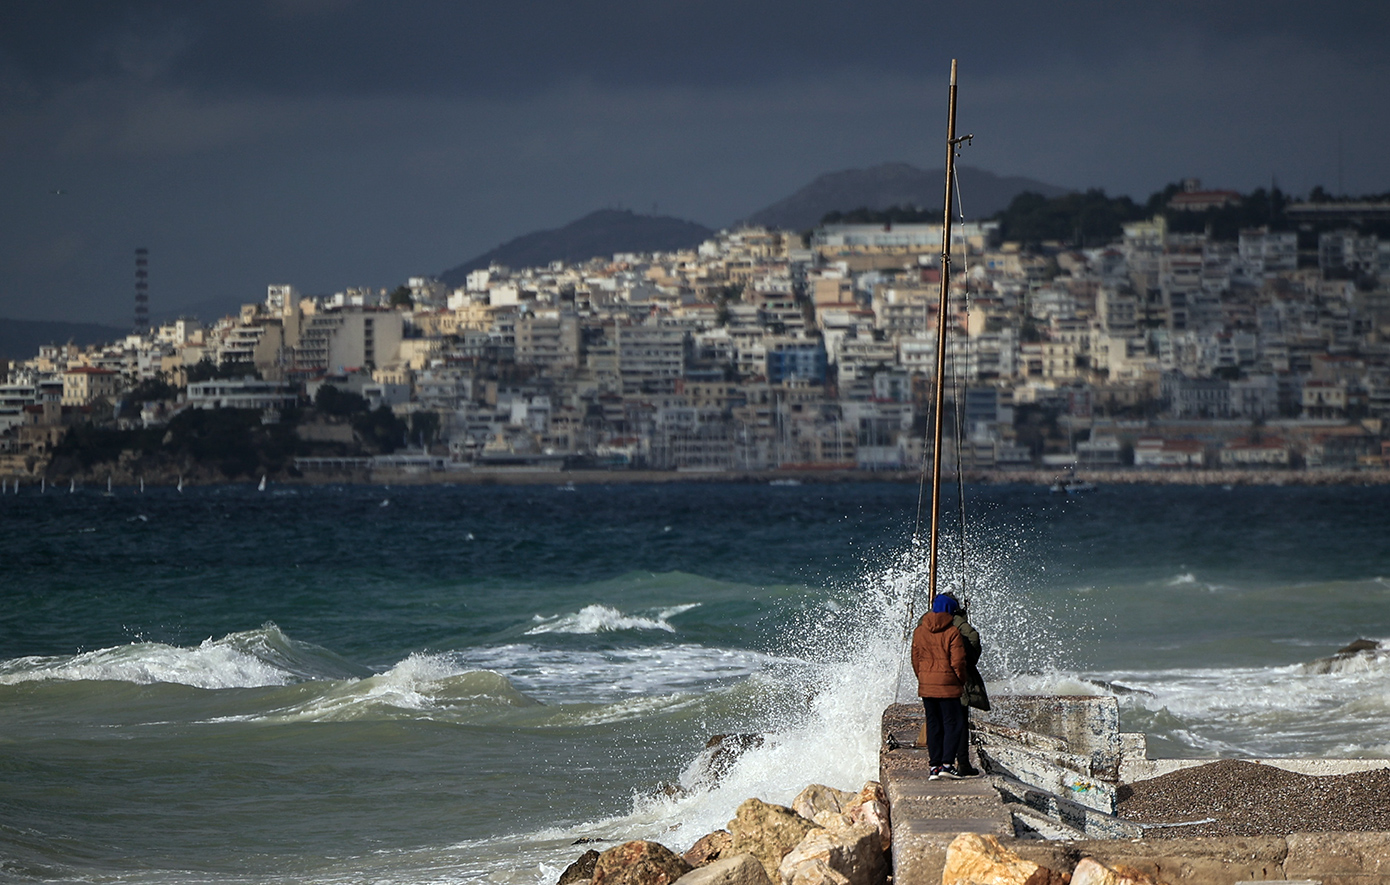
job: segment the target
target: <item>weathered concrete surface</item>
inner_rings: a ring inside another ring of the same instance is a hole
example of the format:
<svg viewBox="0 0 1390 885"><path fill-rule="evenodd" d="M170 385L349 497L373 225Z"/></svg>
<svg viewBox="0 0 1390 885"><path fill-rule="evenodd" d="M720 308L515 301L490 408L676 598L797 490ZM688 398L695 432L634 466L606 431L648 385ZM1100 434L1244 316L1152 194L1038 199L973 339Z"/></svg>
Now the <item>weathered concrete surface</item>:
<svg viewBox="0 0 1390 885"><path fill-rule="evenodd" d="M1092 857L1109 866L1125 865L1149 876L1162 885L1229 885L1246 882L1310 880L1326 885L1390 885L1390 833L1312 833L1284 836L1053 840L1015 839L1010 807L986 778L929 781L926 751L911 749L922 716L920 706L907 704L888 707L882 720L885 743L891 735L902 747L880 753L881 779L887 792L893 827L894 885L940 885L949 843L962 831L995 835L1010 851L1060 874L1070 874L1082 857ZM1385 760L1275 760L1257 760L1287 770L1310 774L1336 774L1384 767ZM1196 765L1215 760L1190 760Z"/></svg>
<svg viewBox="0 0 1390 885"><path fill-rule="evenodd" d="M1021 856L1060 873L1070 873L1082 857L1093 857L1108 866L1122 865L1138 870L1164 885L1228 885L1240 881L1260 881L1285 878L1282 865L1288 851L1284 838L1241 838L1233 837L1174 840L1094 840L1053 842L1018 840L1009 843L1009 847Z"/></svg>
<svg viewBox="0 0 1390 885"><path fill-rule="evenodd" d="M1291 834L1287 839L1288 853L1284 866L1285 878L1318 879L1325 885L1387 885L1390 881L1390 833Z"/></svg>
<svg viewBox="0 0 1390 885"><path fill-rule="evenodd" d="M889 707L883 717L885 746L890 734L901 747L880 752L880 779L887 791L892 827L892 856L895 885L940 885L948 845L962 831L1012 837L1014 833L1012 818L999 795L985 778L929 781L929 762L926 750L912 748L922 716L921 706L902 704Z"/></svg>
<svg viewBox="0 0 1390 885"><path fill-rule="evenodd" d="M1390 767L1390 759L1293 758L1251 758L1242 761L1266 765L1295 773L1313 776L1335 776L1375 770ZM1213 758L1195 759L1133 759L1127 753L1121 775L1121 783L1127 783L1154 778L1180 770L1201 766L1218 760Z"/></svg>

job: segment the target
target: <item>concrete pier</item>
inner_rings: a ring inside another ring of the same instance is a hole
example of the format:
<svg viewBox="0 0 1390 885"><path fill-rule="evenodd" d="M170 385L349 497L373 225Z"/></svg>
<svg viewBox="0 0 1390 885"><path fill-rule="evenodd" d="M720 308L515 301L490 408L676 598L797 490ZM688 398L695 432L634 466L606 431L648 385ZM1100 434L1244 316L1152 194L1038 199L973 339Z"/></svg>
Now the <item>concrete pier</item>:
<svg viewBox="0 0 1390 885"><path fill-rule="evenodd" d="M958 833L969 832L993 835L1017 855L1068 877L1084 856L1139 871L1162 885L1227 885L1268 881L1301 881L1330 885L1390 885L1390 833L1301 833L1255 837L1152 838L1140 828L1113 817L1113 793L1084 787L1088 778L1113 787L1135 775L1142 778L1216 760L1146 760L1141 735L1119 735L1112 698L1001 698L994 714L972 723L976 766L993 770L987 777L930 781L926 750L912 748L923 714L918 704L892 705L883 714L880 777L888 796L893 829L893 885L941 885L947 848ZM1311 774L1336 774L1386 766L1385 760L1270 760L1250 760ZM1020 779L1047 781L1044 787ZM1106 838L1087 838L1102 830Z"/></svg>

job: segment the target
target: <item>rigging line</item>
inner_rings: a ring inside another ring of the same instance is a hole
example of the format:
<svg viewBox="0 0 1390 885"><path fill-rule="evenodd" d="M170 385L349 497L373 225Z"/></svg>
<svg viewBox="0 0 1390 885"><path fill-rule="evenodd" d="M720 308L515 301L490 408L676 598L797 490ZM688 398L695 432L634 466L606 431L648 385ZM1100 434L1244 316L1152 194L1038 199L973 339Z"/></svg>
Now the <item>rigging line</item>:
<svg viewBox="0 0 1390 885"><path fill-rule="evenodd" d="M968 600L970 586L968 564L967 525L962 457L964 430L960 419L963 408L963 399L968 398L970 342L969 330L970 304L970 289L969 246L965 234L965 218L957 168L953 163L952 169L963 241L962 264L964 275L963 291L966 323L966 332L962 348L965 354L966 374L965 398L960 395L958 371L957 384L952 388L956 391L957 439L956 455L959 531L959 549L961 566L960 577L960 589L963 602Z"/></svg>

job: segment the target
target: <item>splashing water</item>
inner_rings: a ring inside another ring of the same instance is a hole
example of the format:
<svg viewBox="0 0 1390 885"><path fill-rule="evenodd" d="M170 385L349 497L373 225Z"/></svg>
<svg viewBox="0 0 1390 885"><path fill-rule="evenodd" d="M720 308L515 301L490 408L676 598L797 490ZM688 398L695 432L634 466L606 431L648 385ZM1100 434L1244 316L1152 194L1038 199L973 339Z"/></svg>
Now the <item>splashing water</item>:
<svg viewBox="0 0 1390 885"><path fill-rule="evenodd" d="M796 617L778 644L778 662L757 677L762 742L740 753L717 780L709 776L706 753L692 761L680 777L681 792L674 796L636 795L631 814L592 825L619 838L648 838L684 848L706 833L725 826L740 803L751 797L787 805L802 788L814 782L852 791L878 776L881 713L891 702L915 701L915 681L906 662L911 621L920 610L927 577L925 550L911 548L865 570L859 580L835 589ZM998 677L1015 666L1054 667L1063 655L1055 633L1060 619L1050 611L1029 601L1023 581L1008 578L1012 564L1001 554L972 560L972 614L991 653L991 672ZM943 587L958 581L958 570L942 563Z"/></svg>

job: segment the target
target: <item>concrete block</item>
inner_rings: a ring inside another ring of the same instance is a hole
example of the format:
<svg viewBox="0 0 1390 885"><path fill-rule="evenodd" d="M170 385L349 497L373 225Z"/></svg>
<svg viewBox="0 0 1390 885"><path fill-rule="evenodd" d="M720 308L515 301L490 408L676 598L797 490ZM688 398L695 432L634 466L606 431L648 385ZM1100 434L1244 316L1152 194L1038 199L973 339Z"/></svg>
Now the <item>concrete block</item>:
<svg viewBox="0 0 1390 885"><path fill-rule="evenodd" d="M1134 868L1164 885L1228 885L1239 880L1275 880L1283 878L1282 864L1286 850L1285 840L1277 837L1232 837L1161 840L1093 840L1069 842L1051 842L1019 841L1010 845L1017 854L1059 872L1071 872L1082 857L1091 857L1108 866L1124 866Z"/></svg>
<svg viewBox="0 0 1390 885"><path fill-rule="evenodd" d="M1288 878L1306 878L1323 880L1324 885L1339 883L1390 883L1390 833L1372 832L1368 833L1298 833L1287 836L1288 856L1283 867Z"/></svg>

